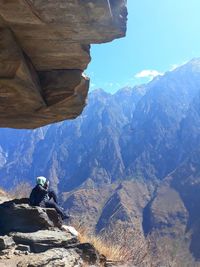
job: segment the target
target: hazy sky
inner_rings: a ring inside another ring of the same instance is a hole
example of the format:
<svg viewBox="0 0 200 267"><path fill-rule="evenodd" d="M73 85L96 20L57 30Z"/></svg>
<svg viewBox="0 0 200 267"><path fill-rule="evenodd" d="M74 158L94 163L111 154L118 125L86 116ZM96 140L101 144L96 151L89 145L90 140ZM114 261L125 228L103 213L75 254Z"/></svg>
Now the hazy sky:
<svg viewBox="0 0 200 267"><path fill-rule="evenodd" d="M102 88L109 92L113 92L120 88L146 82L158 73L162 73L195 57L200 57L200 17L199 13L200 7L200 0L128 0L128 25L127 36L122 39L118 39L110 43L92 46L92 60L86 72L91 78L91 90L97 88Z"/></svg>

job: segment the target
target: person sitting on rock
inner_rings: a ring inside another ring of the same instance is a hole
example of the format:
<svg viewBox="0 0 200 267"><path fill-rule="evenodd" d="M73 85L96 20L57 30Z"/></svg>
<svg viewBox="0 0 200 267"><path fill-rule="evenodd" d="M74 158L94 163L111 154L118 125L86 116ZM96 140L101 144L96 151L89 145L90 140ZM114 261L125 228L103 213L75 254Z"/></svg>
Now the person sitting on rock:
<svg viewBox="0 0 200 267"><path fill-rule="evenodd" d="M37 206L49 208L54 208L61 217L64 220L69 218L70 217L66 215L63 210L58 204L57 197L54 191L48 189L49 187L49 182L45 177L41 176L40 176L36 178L37 182L37 185L33 188L29 198L30 205L33 206Z"/></svg>

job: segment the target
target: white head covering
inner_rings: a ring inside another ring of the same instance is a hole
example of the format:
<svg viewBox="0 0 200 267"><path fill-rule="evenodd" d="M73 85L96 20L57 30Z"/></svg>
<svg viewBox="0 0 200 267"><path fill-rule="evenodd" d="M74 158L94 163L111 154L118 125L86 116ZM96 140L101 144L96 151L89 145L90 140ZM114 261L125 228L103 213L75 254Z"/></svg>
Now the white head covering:
<svg viewBox="0 0 200 267"><path fill-rule="evenodd" d="M44 186L47 180L44 176L39 176L36 178L37 184Z"/></svg>

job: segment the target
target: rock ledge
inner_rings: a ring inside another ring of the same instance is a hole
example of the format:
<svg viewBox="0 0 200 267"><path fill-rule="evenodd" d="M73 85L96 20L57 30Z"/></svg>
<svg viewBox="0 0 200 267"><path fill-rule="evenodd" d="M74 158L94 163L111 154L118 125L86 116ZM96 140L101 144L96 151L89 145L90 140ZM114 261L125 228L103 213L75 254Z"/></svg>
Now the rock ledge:
<svg viewBox="0 0 200 267"><path fill-rule="evenodd" d="M39 0L18 0L14 1L0 1L0 112L0 127L25 128L36 128L48 124L68 119L72 119L80 115L85 105L89 86L89 79L82 74L91 60L90 55L90 44L108 42L121 37L125 36L127 15L126 0L94 0L78 1L70 0L66 1L60 0L55 1Z"/></svg>
<svg viewBox="0 0 200 267"><path fill-rule="evenodd" d="M19 200L13 200L5 202L0 205L0 266L15 267L40 267L38 266L71 267L96 266L106 266L106 261L105 257L101 256L95 248L90 243L80 243L75 230L71 227L63 227L59 217L54 209L48 209L37 207L30 207L27 203L27 199L21 199Z"/></svg>

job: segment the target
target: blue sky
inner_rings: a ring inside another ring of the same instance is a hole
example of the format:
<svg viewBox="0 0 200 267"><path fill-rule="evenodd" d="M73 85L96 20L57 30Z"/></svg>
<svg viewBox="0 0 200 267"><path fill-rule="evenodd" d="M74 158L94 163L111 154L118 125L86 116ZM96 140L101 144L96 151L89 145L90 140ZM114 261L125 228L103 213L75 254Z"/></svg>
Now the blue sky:
<svg viewBox="0 0 200 267"><path fill-rule="evenodd" d="M200 0L153 0L128 0L128 23L127 36L122 39L117 39L110 43L98 45L93 45L91 50L92 60L86 72L91 79L91 83L90 90L101 88L109 92L114 92L119 89L126 86L131 86L147 82L154 76L164 72L195 57L200 57L200 18L199 14L200 6Z"/></svg>

